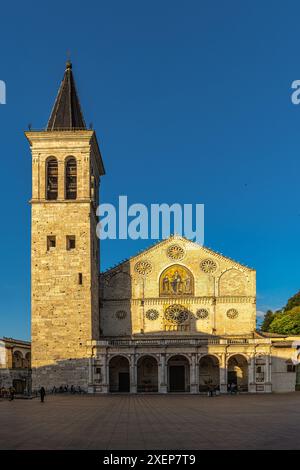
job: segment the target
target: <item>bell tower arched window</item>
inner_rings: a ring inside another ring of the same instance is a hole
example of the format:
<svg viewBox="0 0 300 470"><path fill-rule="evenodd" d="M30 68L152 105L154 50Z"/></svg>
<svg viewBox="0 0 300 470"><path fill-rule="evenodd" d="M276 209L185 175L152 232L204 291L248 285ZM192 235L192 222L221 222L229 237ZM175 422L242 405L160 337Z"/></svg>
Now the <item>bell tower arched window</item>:
<svg viewBox="0 0 300 470"><path fill-rule="evenodd" d="M77 195L77 166L76 159L74 158L69 158L67 161L66 165L65 178L65 191L66 199L76 199Z"/></svg>
<svg viewBox="0 0 300 470"><path fill-rule="evenodd" d="M58 195L58 164L57 159L53 157L53 159L51 156L51 158L47 160L46 167L46 199L51 200L56 200Z"/></svg>

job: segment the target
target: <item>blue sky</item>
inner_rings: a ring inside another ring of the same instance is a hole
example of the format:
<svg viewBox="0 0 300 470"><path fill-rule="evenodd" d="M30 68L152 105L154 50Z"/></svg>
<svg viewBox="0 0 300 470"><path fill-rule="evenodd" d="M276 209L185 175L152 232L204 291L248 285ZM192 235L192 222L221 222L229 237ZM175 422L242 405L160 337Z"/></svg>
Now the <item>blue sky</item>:
<svg viewBox="0 0 300 470"><path fill-rule="evenodd" d="M52 1L47 4L33 1L1 4L1 45L0 78L7 84L7 105L0 105L1 196L2 228L0 232L1 271L0 335L30 338L30 223L31 157L23 132L30 122L34 128L43 128L47 121L64 69L67 51L71 52L74 72L86 121L92 122L97 132L107 173L102 182L101 201L115 203L120 194L127 194L129 203L205 203L205 245L257 269L257 310L281 307L299 288L300 255L299 250L300 220L299 194L300 146L300 107L291 103L291 82L300 78L300 2L262 1L242 2L238 0L222 1L107 1ZM111 241L102 243L102 270L148 246L149 242L141 241Z"/></svg>

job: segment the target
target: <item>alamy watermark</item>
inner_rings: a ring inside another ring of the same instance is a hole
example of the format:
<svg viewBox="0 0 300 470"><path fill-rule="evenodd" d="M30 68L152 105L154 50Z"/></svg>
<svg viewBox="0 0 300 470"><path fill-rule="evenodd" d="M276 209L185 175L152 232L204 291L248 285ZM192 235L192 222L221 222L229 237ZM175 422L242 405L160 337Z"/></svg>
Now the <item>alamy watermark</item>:
<svg viewBox="0 0 300 470"><path fill-rule="evenodd" d="M0 80L0 105L5 105L6 103L6 85L4 81Z"/></svg>
<svg viewBox="0 0 300 470"><path fill-rule="evenodd" d="M110 239L146 239L157 240L162 238L166 239L173 233L181 235L202 245L204 244L204 204L185 204L173 203L171 206L165 203L157 204L152 204L148 207L141 203L136 203L129 205L127 196L123 195L119 197L117 209L113 204L107 203L100 204L97 209L97 214L100 218L96 231L98 236L101 240Z"/></svg>

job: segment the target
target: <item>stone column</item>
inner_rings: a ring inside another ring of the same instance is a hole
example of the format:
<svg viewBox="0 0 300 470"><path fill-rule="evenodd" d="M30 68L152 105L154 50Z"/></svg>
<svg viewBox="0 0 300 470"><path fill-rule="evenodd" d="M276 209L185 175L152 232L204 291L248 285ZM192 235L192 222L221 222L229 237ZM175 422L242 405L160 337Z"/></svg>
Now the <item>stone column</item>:
<svg viewBox="0 0 300 470"><path fill-rule="evenodd" d="M107 354L105 354L103 358L103 365L102 369L103 379L103 384L104 386L108 386L109 384L109 368Z"/></svg>
<svg viewBox="0 0 300 470"><path fill-rule="evenodd" d="M255 355L253 355L250 360L250 364L248 366L248 391L251 393L256 393L255 368Z"/></svg>
<svg viewBox="0 0 300 470"><path fill-rule="evenodd" d="M195 370L196 376L195 380L196 386L196 393L199 393L199 383L200 379L199 374L200 374L199 365L199 358L197 353L196 355L196 359Z"/></svg>
<svg viewBox="0 0 300 470"><path fill-rule="evenodd" d="M166 361L166 357L165 353L161 353L163 354L160 354L159 367L159 372L158 376L159 384L159 393L167 393L167 378Z"/></svg>
<svg viewBox="0 0 300 470"><path fill-rule="evenodd" d="M107 354L106 352L102 357L101 377L102 381L102 392L104 393L108 393L109 391L109 370Z"/></svg>
<svg viewBox="0 0 300 470"><path fill-rule="evenodd" d="M38 164L36 178L33 178L33 184L37 184L38 186L37 187L33 189L34 199L45 199L46 197L47 183L47 178L46 163L48 159L49 158L42 158L40 154L41 153L36 153L38 159L38 163L36 162L37 166ZM35 157L34 160L35 162Z"/></svg>
<svg viewBox="0 0 300 470"><path fill-rule="evenodd" d="M65 161L62 159L58 159L58 199L61 200L65 198Z"/></svg>
<svg viewBox="0 0 300 470"><path fill-rule="evenodd" d="M88 379L88 383L91 384L93 383L93 372L94 362L93 357L91 357L89 358L89 362Z"/></svg>
<svg viewBox="0 0 300 470"><path fill-rule="evenodd" d="M93 381L94 375L94 358L92 357L90 357L88 361L88 393L93 393L95 392L94 385L94 379Z"/></svg>
<svg viewBox="0 0 300 470"><path fill-rule="evenodd" d="M90 163L90 157L89 153L83 153L80 158L81 159L77 158L77 186L78 198L88 198L91 196L90 191L90 171L89 167Z"/></svg>
<svg viewBox="0 0 300 470"><path fill-rule="evenodd" d="M227 374L227 368L226 353L223 353L220 361L219 362L219 371L220 377L219 375L220 385L220 393L227 393L227 383L228 379Z"/></svg>
<svg viewBox="0 0 300 470"><path fill-rule="evenodd" d="M265 357L265 391L266 393L270 393L272 392L272 388L271 369L271 356L268 354L266 354Z"/></svg>
<svg viewBox="0 0 300 470"><path fill-rule="evenodd" d="M197 393L196 373L196 356L193 352L192 356L192 360L190 366L190 393Z"/></svg>
<svg viewBox="0 0 300 470"><path fill-rule="evenodd" d="M7 346L5 350L6 352L6 368L10 369L13 368L13 349L8 347Z"/></svg>
<svg viewBox="0 0 300 470"><path fill-rule="evenodd" d="M265 357L265 383L268 383L269 381L269 371L270 373L269 366L269 355L266 354Z"/></svg>
<svg viewBox="0 0 300 470"><path fill-rule="evenodd" d="M135 354L131 354L130 359L130 393L134 394L137 393L137 389L136 376L137 376L136 371L136 361Z"/></svg>

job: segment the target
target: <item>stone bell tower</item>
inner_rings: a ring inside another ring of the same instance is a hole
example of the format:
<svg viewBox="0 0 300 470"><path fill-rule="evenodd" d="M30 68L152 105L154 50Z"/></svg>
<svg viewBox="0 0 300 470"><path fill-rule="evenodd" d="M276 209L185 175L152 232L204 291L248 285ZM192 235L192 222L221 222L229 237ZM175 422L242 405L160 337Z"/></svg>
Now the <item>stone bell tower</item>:
<svg viewBox="0 0 300 470"><path fill-rule="evenodd" d="M96 235L96 209L99 203L98 199L100 178L105 172L95 132L86 128L72 72L72 64L68 62L58 94L47 125L46 129L41 131L30 131L25 133L30 145L32 156L31 243L31 322L33 389L42 386L48 388L67 384L87 388L88 384L88 358L92 356L91 341L99 338L99 241Z"/></svg>

